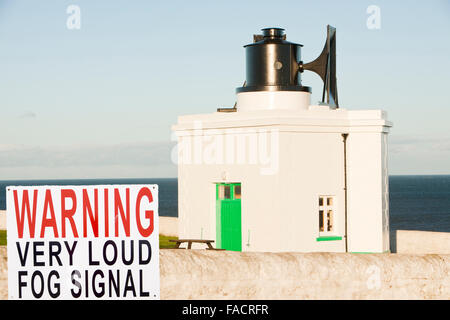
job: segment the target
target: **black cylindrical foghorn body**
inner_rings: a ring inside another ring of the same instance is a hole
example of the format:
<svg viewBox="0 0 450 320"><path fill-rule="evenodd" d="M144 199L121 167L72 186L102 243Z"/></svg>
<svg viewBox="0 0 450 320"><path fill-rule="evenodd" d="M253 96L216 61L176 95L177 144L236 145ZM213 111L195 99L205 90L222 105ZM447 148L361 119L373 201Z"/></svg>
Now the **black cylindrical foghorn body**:
<svg viewBox="0 0 450 320"><path fill-rule="evenodd" d="M276 28L268 28L262 29L263 35L259 37L261 40L245 46L246 52L246 86L235 89L237 92L264 91L310 91L310 88L302 86L298 64L301 58L301 49L302 45L289 42L285 40L284 33L284 29Z"/></svg>

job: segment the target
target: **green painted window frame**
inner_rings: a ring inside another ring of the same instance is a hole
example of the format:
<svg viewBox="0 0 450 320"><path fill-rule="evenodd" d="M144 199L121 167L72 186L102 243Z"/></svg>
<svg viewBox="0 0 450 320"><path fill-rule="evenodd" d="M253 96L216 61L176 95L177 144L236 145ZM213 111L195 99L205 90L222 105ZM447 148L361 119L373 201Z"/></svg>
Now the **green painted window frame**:
<svg viewBox="0 0 450 320"><path fill-rule="evenodd" d="M316 241L338 241L342 240L342 236L321 236L316 238Z"/></svg>

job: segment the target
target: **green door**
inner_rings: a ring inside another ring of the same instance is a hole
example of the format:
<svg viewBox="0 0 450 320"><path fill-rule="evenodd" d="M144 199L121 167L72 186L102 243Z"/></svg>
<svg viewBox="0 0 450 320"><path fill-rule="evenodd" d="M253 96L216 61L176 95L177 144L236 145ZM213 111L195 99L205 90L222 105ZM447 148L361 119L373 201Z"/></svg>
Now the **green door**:
<svg viewBox="0 0 450 320"><path fill-rule="evenodd" d="M234 251L242 251L241 219L241 183L228 183L230 184L221 183L216 185L216 221L217 225L216 230L217 237L216 242L218 248Z"/></svg>

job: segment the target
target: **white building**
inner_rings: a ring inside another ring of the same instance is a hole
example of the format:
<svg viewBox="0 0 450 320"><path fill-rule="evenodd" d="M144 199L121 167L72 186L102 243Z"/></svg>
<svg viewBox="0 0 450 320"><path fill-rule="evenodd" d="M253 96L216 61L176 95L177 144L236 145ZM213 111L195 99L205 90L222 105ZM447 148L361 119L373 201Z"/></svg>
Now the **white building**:
<svg viewBox="0 0 450 320"><path fill-rule="evenodd" d="M387 155L387 134L391 125L383 110L350 110L323 105L310 105L310 88L301 86L299 70L302 66L299 62L300 46L285 41L281 29L263 29L264 38L257 38L247 51L247 85L237 90L237 107L226 112L181 116L173 127L178 140L179 239L211 239L216 241L216 247L239 251L358 252L389 252L389 221ZM281 72L294 62L300 67L288 70L294 77L285 77ZM262 75L255 74L255 68L266 69ZM292 59L292 50L295 46L298 51ZM258 58L258 54L265 55L266 60ZM291 53L286 59L283 50ZM249 59L259 61L254 66ZM331 91L332 99L338 95Z"/></svg>

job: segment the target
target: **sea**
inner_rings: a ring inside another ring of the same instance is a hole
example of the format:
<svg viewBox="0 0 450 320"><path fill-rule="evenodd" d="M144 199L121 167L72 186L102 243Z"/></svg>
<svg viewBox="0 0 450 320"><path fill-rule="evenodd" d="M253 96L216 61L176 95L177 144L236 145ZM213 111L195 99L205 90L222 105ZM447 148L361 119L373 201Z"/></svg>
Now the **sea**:
<svg viewBox="0 0 450 320"><path fill-rule="evenodd" d="M450 175L412 175L408 176L389 176L390 204L390 227L391 233L396 230L418 230L427 231L450 232ZM6 210L6 186L31 185L81 185L116 184L159 184L159 216L178 217L178 186L176 178L157 179L153 178L143 178L141 179L95 179L61 180L0 180L0 210Z"/></svg>

